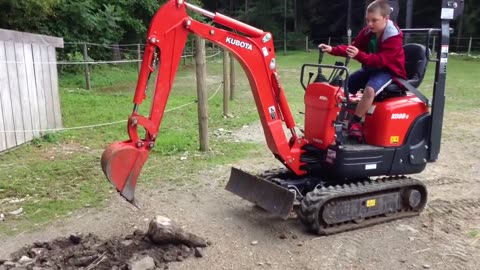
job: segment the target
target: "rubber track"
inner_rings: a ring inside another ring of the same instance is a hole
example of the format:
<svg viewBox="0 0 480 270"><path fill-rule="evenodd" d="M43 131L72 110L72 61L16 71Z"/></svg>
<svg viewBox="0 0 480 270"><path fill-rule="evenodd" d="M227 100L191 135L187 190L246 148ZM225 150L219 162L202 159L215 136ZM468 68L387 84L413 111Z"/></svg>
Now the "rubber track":
<svg viewBox="0 0 480 270"><path fill-rule="evenodd" d="M385 178L373 181L368 181L357 183L318 188L311 191L307 195L302 201L300 210L302 221L310 231L320 235L328 235L342 232L361 228L397 219L415 216L419 214L423 210L425 205L427 192L424 184L417 180L403 176L385 179ZM337 202L343 200L347 200L363 196L370 196L367 194L386 192L399 189L405 187L410 187L414 186L422 188L425 193L425 197L421 209L416 210L404 209L388 215L382 215L366 218L362 222L356 223L352 221L329 225L320 221L317 216L322 216L321 211L326 203L334 200Z"/></svg>

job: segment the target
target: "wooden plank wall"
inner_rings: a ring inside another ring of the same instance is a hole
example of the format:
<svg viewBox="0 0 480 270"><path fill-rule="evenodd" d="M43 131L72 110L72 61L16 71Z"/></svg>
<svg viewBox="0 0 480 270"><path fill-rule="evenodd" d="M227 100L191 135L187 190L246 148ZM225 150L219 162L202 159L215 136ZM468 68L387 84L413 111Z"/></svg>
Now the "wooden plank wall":
<svg viewBox="0 0 480 270"><path fill-rule="evenodd" d="M55 48L63 48L63 39L59 38L40 35L0 29L0 152L4 151L30 141L34 138L41 136L53 129L62 128L61 110L60 106Z"/></svg>

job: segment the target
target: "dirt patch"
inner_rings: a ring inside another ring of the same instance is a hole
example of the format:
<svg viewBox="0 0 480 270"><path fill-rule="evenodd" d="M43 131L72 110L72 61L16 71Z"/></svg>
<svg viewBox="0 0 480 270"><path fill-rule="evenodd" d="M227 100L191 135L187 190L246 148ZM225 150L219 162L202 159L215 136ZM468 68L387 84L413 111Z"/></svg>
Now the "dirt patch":
<svg viewBox="0 0 480 270"><path fill-rule="evenodd" d="M140 230L135 230L132 234L121 237L114 237L104 240L94 234L89 234L85 235L79 234L59 238L46 242L37 242L12 253L12 260L8 261L0 261L0 269L24 268L41 270L42 269L76 269L80 268L89 269L150 269L159 268L168 269L168 263L183 261L191 256L202 257L204 252L198 247L181 244L157 244L152 241L150 235Z"/></svg>
<svg viewBox="0 0 480 270"><path fill-rule="evenodd" d="M90 147L81 145L81 144L74 142L67 142L63 143L55 145L57 146L51 147L43 148L40 155L45 160L66 160L70 159L74 155L78 153L91 154L101 154L102 149L91 149ZM42 148L41 143L36 147Z"/></svg>

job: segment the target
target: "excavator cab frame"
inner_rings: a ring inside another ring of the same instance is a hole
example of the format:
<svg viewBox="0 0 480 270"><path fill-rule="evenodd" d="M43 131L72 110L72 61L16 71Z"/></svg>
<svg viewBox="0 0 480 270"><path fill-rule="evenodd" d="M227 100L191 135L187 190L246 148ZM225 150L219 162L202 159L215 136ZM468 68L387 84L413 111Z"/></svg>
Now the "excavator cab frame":
<svg viewBox="0 0 480 270"><path fill-rule="evenodd" d="M170 0L165 3L154 16L147 34L147 42L133 101L134 107L128 121L128 140L111 144L102 155L102 168L107 178L127 201L135 203L134 190L141 170L155 144L167 102L188 35L194 34L225 48L235 57L243 68L250 85L268 146L272 153L286 168L281 171L270 171L258 176L233 168L226 189L262 207L283 218L287 217L295 204L301 220L310 230L318 234L329 234L349 230L403 217L418 215L426 205L427 193L426 187L420 181L402 176L422 171L428 161L436 161L439 152L445 99L445 86L450 28L449 22L463 13L463 0L443 0L441 29L427 29L428 36L437 32L439 39L433 98L430 113L425 102L413 95L390 100L387 105L393 107L403 104L413 104L417 116L409 122L408 131L403 144L393 147L343 144L341 140L342 113L338 104L349 105L349 96L341 93L343 72L348 79L348 70L345 66L313 65L319 68L333 68L340 71L333 84L318 76L313 83L303 84L303 67L301 80L305 90L306 118L305 135L299 135L278 74L272 34L256 28L219 13L213 13L181 0ZM147 82L154 69L158 54L158 73L149 116L139 115L139 108L146 97ZM187 14L187 9L200 14L231 31L197 21ZM309 133L317 123L322 121L319 133ZM138 128L146 129L145 136L140 138ZM320 111L324 120L316 120L314 115ZM287 139L284 129L284 124L292 135ZM315 138L319 134L330 139L326 141ZM383 175L389 176L379 180L370 178ZM318 108L318 100L328 101ZM407 83L406 89L416 94Z"/></svg>

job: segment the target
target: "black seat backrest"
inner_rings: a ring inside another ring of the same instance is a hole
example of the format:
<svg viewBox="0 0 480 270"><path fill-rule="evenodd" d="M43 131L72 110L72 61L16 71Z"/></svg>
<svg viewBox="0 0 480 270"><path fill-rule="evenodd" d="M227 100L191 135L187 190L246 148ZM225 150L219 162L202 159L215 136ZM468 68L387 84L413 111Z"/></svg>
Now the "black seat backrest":
<svg viewBox="0 0 480 270"><path fill-rule="evenodd" d="M405 56L405 67L407 75L407 81L415 87L419 86L423 80L427 67L428 62L426 53L427 53L425 46L415 43L411 43L403 45Z"/></svg>

